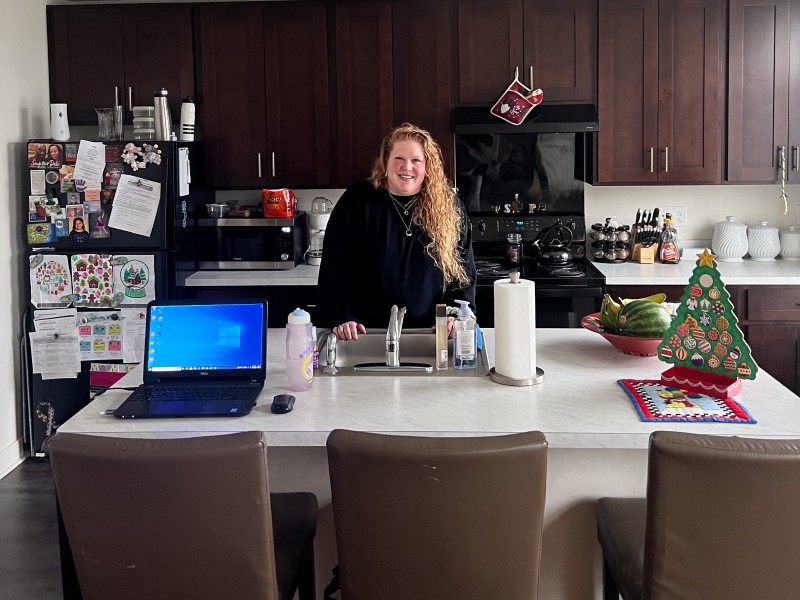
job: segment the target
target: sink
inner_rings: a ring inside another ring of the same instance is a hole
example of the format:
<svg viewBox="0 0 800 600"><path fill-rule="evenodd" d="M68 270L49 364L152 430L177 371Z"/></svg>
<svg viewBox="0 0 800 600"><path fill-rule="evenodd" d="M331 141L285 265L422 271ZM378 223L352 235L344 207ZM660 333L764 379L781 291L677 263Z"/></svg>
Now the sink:
<svg viewBox="0 0 800 600"><path fill-rule="evenodd" d="M366 334L359 334L358 339L345 342L336 341L336 373L326 372L328 365L327 337L331 330L323 330L318 336L319 370L314 376L343 376L402 375L434 377L470 377L483 376L489 373L488 359L484 350L478 352L478 366L470 369L454 369L452 365L453 349L453 340L448 341L449 367L445 370L436 370L435 365L435 334L429 329L404 329L399 340L400 365L396 367L388 367L385 362L386 342L386 331L381 329L368 329Z"/></svg>

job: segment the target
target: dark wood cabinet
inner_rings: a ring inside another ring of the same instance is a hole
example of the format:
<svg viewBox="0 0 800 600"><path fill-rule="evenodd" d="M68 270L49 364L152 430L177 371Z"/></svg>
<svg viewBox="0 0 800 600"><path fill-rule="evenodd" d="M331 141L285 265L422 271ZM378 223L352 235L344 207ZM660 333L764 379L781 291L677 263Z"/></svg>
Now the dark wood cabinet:
<svg viewBox="0 0 800 600"><path fill-rule="evenodd" d="M493 103L510 83L517 68L521 80L528 86L532 69L532 85L543 90L545 103L592 103L595 96L596 3L592 0L563 0L557 3L547 0L458 0L458 102L463 104L478 103Z"/></svg>
<svg viewBox="0 0 800 600"><path fill-rule="evenodd" d="M410 122L429 131L442 148L445 172L453 179L453 139L450 129L450 113L453 102L454 32L455 0L395 0L392 4L394 115L395 123Z"/></svg>
<svg viewBox="0 0 800 600"><path fill-rule="evenodd" d="M201 4L199 8L200 40L201 108L208 179L213 186L231 188L301 186L327 186L330 182L330 132L327 54L327 25L325 4L316 2L276 2L268 3Z"/></svg>
<svg viewBox="0 0 800 600"><path fill-rule="evenodd" d="M105 6L48 6L48 43L51 102L67 102L70 122L78 125L97 124L96 108L113 106L115 102L126 106L128 118L131 105L152 105L154 88L167 87L173 119L178 121L182 98L195 94L194 79L192 9L190 5L153 4L149 5Z"/></svg>
<svg viewBox="0 0 800 600"><path fill-rule="evenodd" d="M339 1L334 4L335 42L335 72L337 109L336 140L334 152L337 167L336 182L345 187L356 181L368 178L382 139L394 125L392 46L392 15L390 2Z"/></svg>
<svg viewBox="0 0 800 600"><path fill-rule="evenodd" d="M597 183L719 183L721 179L722 88L723 9L721 0L601 0L599 14L598 105L601 126L598 136Z"/></svg>
<svg viewBox="0 0 800 600"><path fill-rule="evenodd" d="M733 182L769 182L779 180L780 152L783 147L786 164L788 181L800 181L800 74L800 0L730 0L728 64L728 114L727 179Z"/></svg>

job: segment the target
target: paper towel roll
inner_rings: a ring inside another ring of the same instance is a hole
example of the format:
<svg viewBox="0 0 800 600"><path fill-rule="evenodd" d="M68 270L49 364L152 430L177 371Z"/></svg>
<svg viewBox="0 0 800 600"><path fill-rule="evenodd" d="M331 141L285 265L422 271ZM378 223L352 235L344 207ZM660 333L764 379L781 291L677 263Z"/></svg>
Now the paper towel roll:
<svg viewBox="0 0 800 600"><path fill-rule="evenodd" d="M533 281L520 279L518 283L512 283L510 279L502 279L494 282L495 355L495 371L501 375L515 379L526 379L536 376L536 367L535 286Z"/></svg>

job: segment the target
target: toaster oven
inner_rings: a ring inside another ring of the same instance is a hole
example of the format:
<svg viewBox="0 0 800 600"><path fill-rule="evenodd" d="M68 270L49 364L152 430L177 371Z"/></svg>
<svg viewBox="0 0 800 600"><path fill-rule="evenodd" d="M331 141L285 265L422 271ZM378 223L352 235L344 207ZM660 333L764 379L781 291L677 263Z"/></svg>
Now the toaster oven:
<svg viewBox="0 0 800 600"><path fill-rule="evenodd" d="M257 218L241 217L205 218L197 220L197 248L199 269L216 270L288 270L303 262L308 246L308 236L307 213L299 210L292 217L282 218Z"/></svg>

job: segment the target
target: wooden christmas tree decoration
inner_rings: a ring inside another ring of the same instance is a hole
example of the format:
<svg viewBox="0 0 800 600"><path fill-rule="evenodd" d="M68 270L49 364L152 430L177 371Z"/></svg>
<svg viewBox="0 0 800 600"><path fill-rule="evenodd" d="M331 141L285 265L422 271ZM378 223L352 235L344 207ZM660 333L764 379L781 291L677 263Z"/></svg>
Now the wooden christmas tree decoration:
<svg viewBox="0 0 800 600"><path fill-rule="evenodd" d="M722 282L714 260L715 256L706 249L698 257L696 266L681 298L677 313L658 348L658 355L661 360L675 366L662 373L661 380L662 384L719 398L725 398L736 395L741 391L742 379L755 379L758 369L734 313L729 293Z"/></svg>

